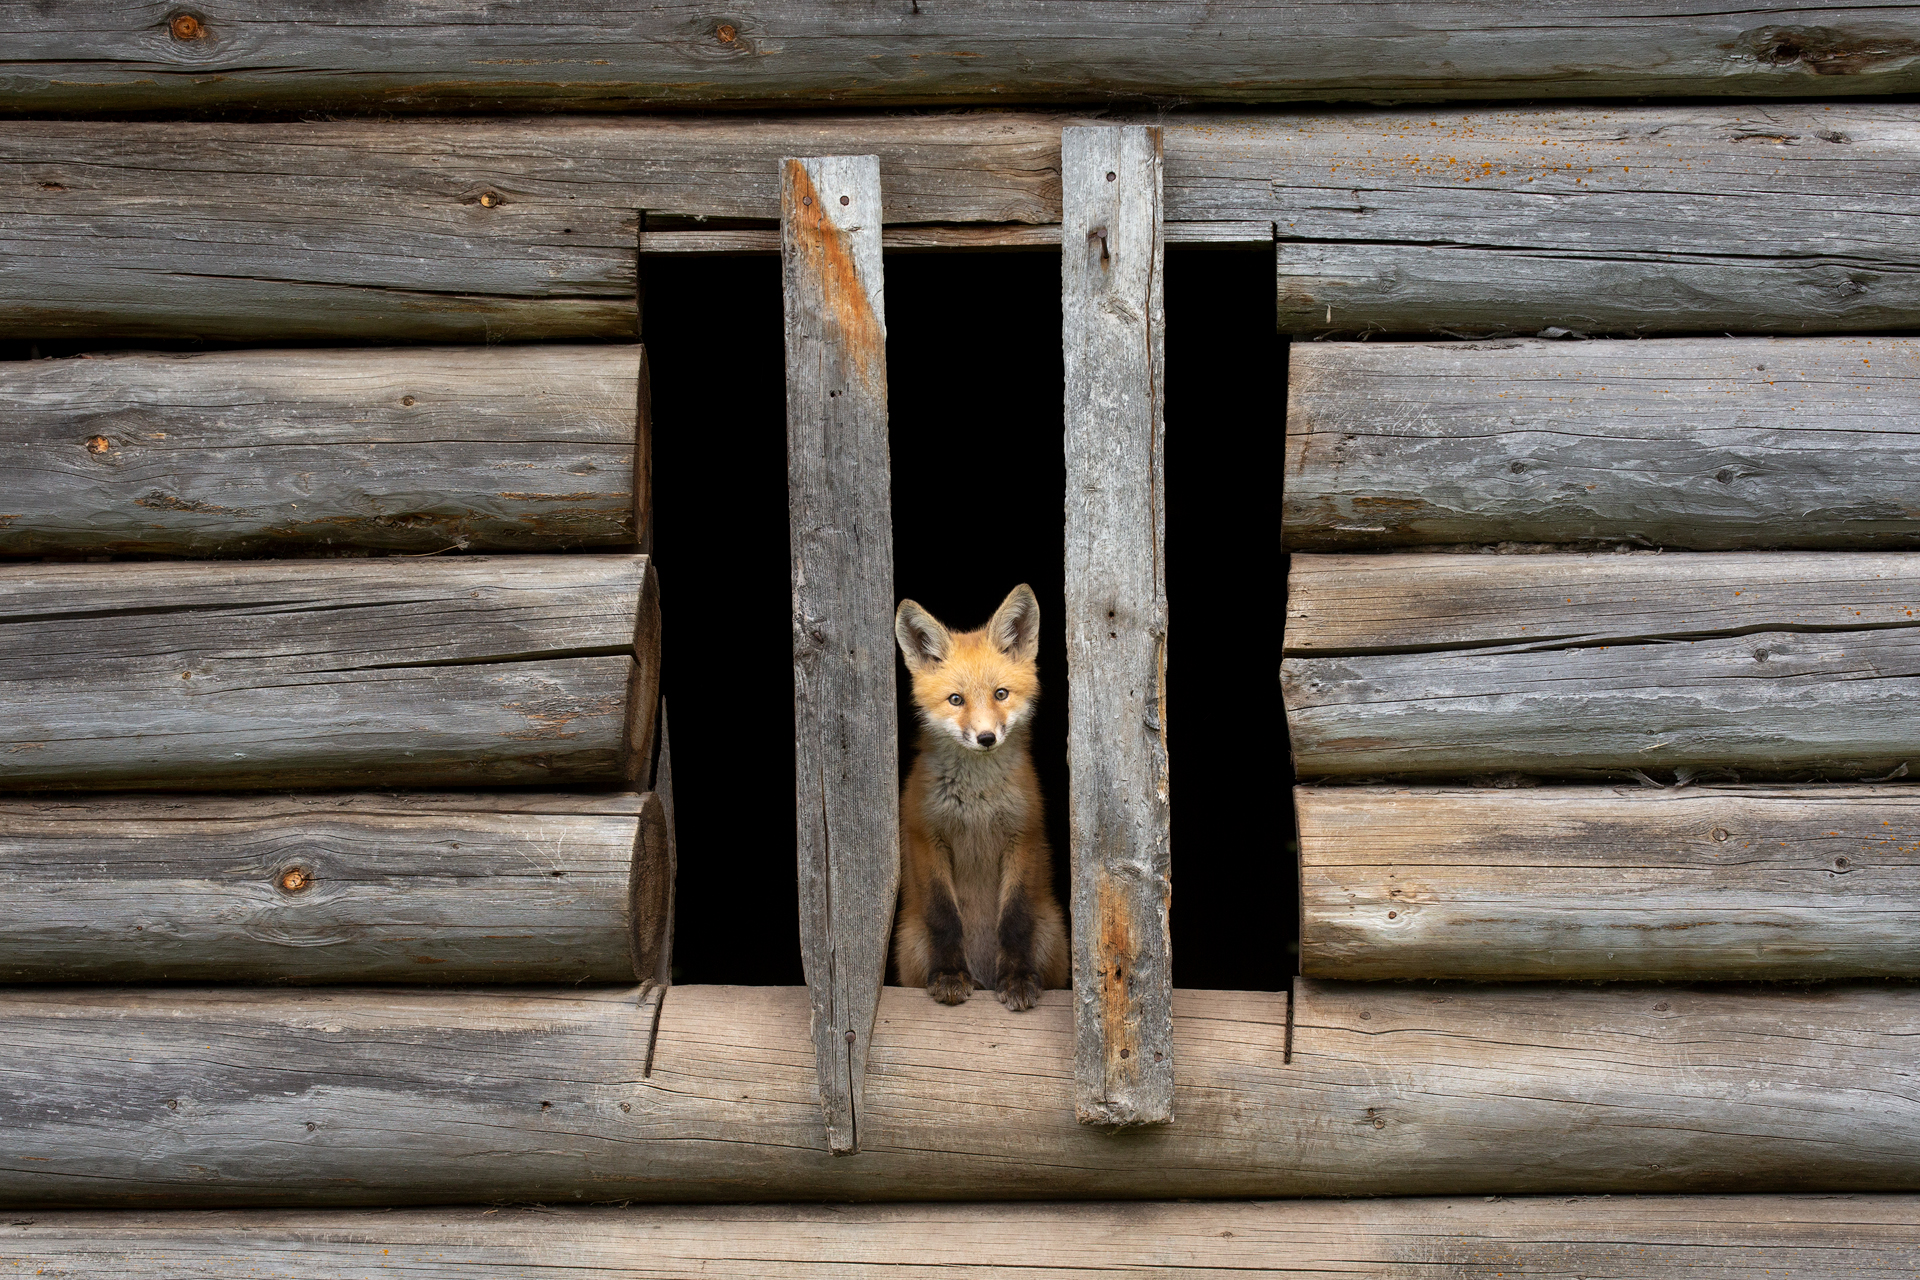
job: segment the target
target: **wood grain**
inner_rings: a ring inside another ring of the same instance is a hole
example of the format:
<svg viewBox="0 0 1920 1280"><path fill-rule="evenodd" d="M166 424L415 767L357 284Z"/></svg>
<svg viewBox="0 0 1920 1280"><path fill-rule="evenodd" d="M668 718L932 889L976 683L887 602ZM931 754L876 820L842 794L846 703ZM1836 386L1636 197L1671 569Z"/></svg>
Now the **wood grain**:
<svg viewBox="0 0 1920 1280"><path fill-rule="evenodd" d="M1293 556L1282 680L1295 759L1302 778L1500 773L1626 778L1635 770L1731 770L1733 777L1844 781L1883 776L1920 756L1920 634L1911 611L1920 605L1920 557L1910 553L1731 552L1694 554Z"/></svg>
<svg viewBox="0 0 1920 1280"><path fill-rule="evenodd" d="M317 0L260 0L206 13L188 30L170 24L175 8L87 0L64 7L59 23L36 21L25 11L0 26L12 60L4 107L15 114L213 109L434 111L501 108L615 110L667 106L812 106L1037 101L1106 104L1117 97L1209 102L1525 98L1630 95L1824 96L1914 92L1920 16L1908 3L1863 10L1808 3L1730 9L1617 0L1598 6L1551 0L1521 16L1489 0L1303 7L1265 0L1083 4L1066 13L1013 0L985 0L918 10L852 9L823 0L752 0L721 11L643 0L595 6L554 0L476 15L453 4L376 0L356 6L348 22Z"/></svg>
<svg viewBox="0 0 1920 1280"><path fill-rule="evenodd" d="M1076 995L1076 1112L1083 1122L1121 1127L1172 1121L1174 1071L1171 1014L1169 777L1166 734L1167 590L1165 578L1164 249L1161 233L1161 133L1147 126L1069 128L1063 135L1062 296L1066 439L1066 607L1074 987Z"/></svg>
<svg viewBox="0 0 1920 1280"><path fill-rule="evenodd" d="M1295 344L1289 362L1287 469L1281 504L1286 545L1299 551L1371 550L1419 544L1606 541L1702 550L1767 548L1920 548L1920 513L1907 472L1920 438L1920 343L1884 338L1668 339L1629 343L1514 340L1487 343Z"/></svg>
<svg viewBox="0 0 1920 1280"><path fill-rule="evenodd" d="M666 994L649 1074L641 989L12 989L0 993L0 1114L9 1135L0 1202L22 1208L656 1201L1145 1198L1341 1195L1914 1190L1920 1183L1920 1109L1911 1048L1920 1020L1913 987L1883 984L1795 989L1306 983L1296 993L1289 1063L1286 994L1181 991L1176 998L1177 1123L1114 1134L1075 1122L1071 996L1055 991L1018 1016L989 1001L939 1007L915 989L884 992L863 1104L861 1157L839 1160L826 1150L804 989L675 987Z"/></svg>
<svg viewBox="0 0 1920 1280"><path fill-rule="evenodd" d="M1909 105L1742 104L1348 113L1227 124L1206 138L1215 162L1206 180L1236 210L1267 181L1279 240L1279 329L1304 336L1398 333L1456 337L1525 334L1556 326L1589 333L1862 332L1911 327L1920 313L1920 283L1911 231L1861 209L1908 208L1920 188L1920 109ZM1178 216L1195 217L1191 192Z"/></svg>
<svg viewBox="0 0 1920 1280"><path fill-rule="evenodd" d="M1311 977L1349 979L1825 980L1864 977L1920 978L1920 794L1905 786L1658 789L1630 786L1479 790L1306 787L1296 789L1303 891L1301 965Z"/></svg>
<svg viewBox="0 0 1920 1280"><path fill-rule="evenodd" d="M908 1265L934 1266L953 1280L1013 1276L1075 1280L1127 1270L1201 1280L1222 1274L1286 1276L1291 1280L1404 1279L1483 1272L1560 1280L1684 1274L1694 1280L1744 1280L1768 1274L1806 1280L1896 1280L1920 1268L1920 1197L1895 1195L1554 1197L1101 1204L528 1207L363 1211L36 1212L31 1219L0 1225L0 1253L22 1268L84 1280L161 1280L216 1271L238 1275L345 1275L400 1267L423 1280L468 1280L531 1272L558 1280L723 1277L781 1280L885 1277Z"/></svg>
<svg viewBox="0 0 1920 1280"><path fill-rule="evenodd" d="M785 160L783 184L783 290L785 310L799 893L802 958L812 1001L812 1034L830 1148L841 1155L860 1151L861 1100L899 877L897 716L893 661L893 563L879 160L872 155Z"/></svg>
<svg viewBox="0 0 1920 1280"><path fill-rule="evenodd" d="M658 684L657 592L646 556L598 555L126 564L0 564L0 788L248 788L616 783L635 777L649 759Z"/></svg>
<svg viewBox="0 0 1920 1280"><path fill-rule="evenodd" d="M553 550L577 546L631 547L644 532L646 494L636 487L636 455L647 451L637 404L644 357L637 346L535 347L256 351L193 355L121 354L58 360L0 362L0 455L13 460L0 504L0 554L95 552L198 556L351 547L408 552Z"/></svg>
<svg viewBox="0 0 1920 1280"><path fill-rule="evenodd" d="M637 332L636 241L641 216L778 219L781 157L836 152L881 155L891 216L902 222L1058 223L1059 115L912 118L834 117L714 120L629 118L216 124L18 121L0 142L0 284L15 304L0 315L0 336L26 340L192 338L258 344L269 339L486 342L633 337Z"/></svg>
<svg viewBox="0 0 1920 1280"><path fill-rule="evenodd" d="M653 795L629 795L617 806L600 797L481 792L436 796L398 807L371 793L318 796L297 806L265 798L172 796L58 801L0 799L0 976L10 982L118 981L626 983L653 976L667 928L657 888L669 877L661 802Z"/></svg>

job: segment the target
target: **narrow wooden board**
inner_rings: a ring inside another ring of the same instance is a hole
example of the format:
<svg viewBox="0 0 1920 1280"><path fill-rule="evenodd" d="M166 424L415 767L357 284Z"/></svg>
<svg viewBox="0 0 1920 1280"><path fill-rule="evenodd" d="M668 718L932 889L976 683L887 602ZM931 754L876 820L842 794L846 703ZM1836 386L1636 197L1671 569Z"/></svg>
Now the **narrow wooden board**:
<svg viewBox="0 0 1920 1280"><path fill-rule="evenodd" d="M511 793L448 795L406 814L380 813L380 799L347 795L293 810L245 797L124 799L96 805L0 800L0 979L11 982L247 981L251 982L628 983L653 974L667 926L657 887L668 879L660 800L640 795L633 815L606 814L549 793L538 815Z"/></svg>
<svg viewBox="0 0 1920 1280"><path fill-rule="evenodd" d="M653 0L594 6L555 0L476 15L449 4L362 3L343 24L328 9L284 1L203 12L82 0L51 24L22 13L0 25L13 64L0 106L14 114L228 109L430 111L512 108L614 110L664 106L823 106L1034 101L1106 104L1117 97L1222 102L1708 95L1801 97L1915 92L1920 16L1908 3L1856 10L1806 3L1737 10L1616 0L1600 6L1545 0L1521 18L1492 0L1423 0L1378 13L1374 6L1307 8L1266 0L1206 7L1172 1L1083 3L1069 12L1007 0L901 11L853 9L824 0L749 0L724 10L696 11Z"/></svg>
<svg viewBox="0 0 1920 1280"><path fill-rule="evenodd" d="M1293 556L1282 680L1295 759L1301 778L1518 773L1625 778L1634 770L1732 770L1705 776L1844 781L1879 778L1920 756L1920 556L1911 553L1732 552L1703 554Z"/></svg>
<svg viewBox="0 0 1920 1280"><path fill-rule="evenodd" d="M893 564L879 159L873 155L785 160L783 174L783 290L785 305L791 562L792 566L798 862L802 957L812 1001L812 1035L830 1148L841 1155L858 1152L863 1084L895 904L899 871L897 714L893 654Z"/></svg>
<svg viewBox="0 0 1920 1280"><path fill-rule="evenodd" d="M643 355L637 346L545 346L103 355L71 359L0 362L0 456L19 460L0 499L0 555L94 552L195 556L356 547L405 552L553 550L579 546L631 547L644 531L646 494L635 486L636 455L647 451L638 407Z"/></svg>
<svg viewBox="0 0 1920 1280"><path fill-rule="evenodd" d="M633 554L129 564L0 565L0 788L218 788L620 783L649 761L658 683L657 595L649 559Z"/></svg>
<svg viewBox="0 0 1920 1280"><path fill-rule="evenodd" d="M1742 1280L1771 1275L1807 1280L1902 1280L1920 1269L1920 1197L1896 1195L1547 1197L1246 1202L938 1205L518 1207L385 1210L36 1212L30 1219L0 1225L0 1252L23 1270L87 1280L172 1280L184 1274L345 1275L401 1267L420 1280L469 1280L532 1273L558 1280L618 1277L802 1280L879 1277L907 1266L935 1267L954 1280L1017 1276L1034 1280L1080 1280L1117 1271L1206 1280L1224 1273L1306 1280L1397 1279L1475 1272L1572 1280L1604 1276L1686 1276L1693 1280Z"/></svg>
<svg viewBox="0 0 1920 1280"><path fill-rule="evenodd" d="M1920 342L1884 338L1668 339L1626 343L1511 340L1487 343L1304 343L1290 349L1283 529L1289 548L1312 551L1369 550L1420 544L1607 541L1691 549L1920 547L1920 511L1910 473L1920 434Z"/></svg>
<svg viewBox="0 0 1920 1280"><path fill-rule="evenodd" d="M1920 790L1903 786L1660 789L1628 786L1484 790L1301 787L1293 793L1299 821L1302 892L1301 966L1310 977L1348 979L1649 979L1824 980L1866 977L1920 978Z"/></svg>
<svg viewBox="0 0 1920 1280"><path fill-rule="evenodd" d="M1912 1071L1920 992L1893 984L1774 989L1637 986L1302 984L1295 994L1290 1063L1285 993L1179 992L1177 1122L1115 1135L1074 1120L1071 996L1055 991L1018 1016L989 1001L938 1007L917 989L884 992L863 1108L861 1158L834 1159L823 1138L804 990L676 986L665 995L650 1070L643 989L43 989L0 990L0 1116L9 1138L0 1201L13 1207L323 1205L483 1202L1033 1199L1723 1191L1910 1191L1920 1188L1920 1104Z"/></svg>
<svg viewBox="0 0 1920 1280"><path fill-rule="evenodd" d="M1172 1121L1174 1070L1171 1003L1169 778L1166 723L1167 593L1165 577L1164 248L1161 231L1161 131L1140 125L1069 128L1063 136L1062 296L1066 439L1065 623L1067 635L1074 990L1076 994L1076 1113L1086 1123L1121 1127Z"/></svg>

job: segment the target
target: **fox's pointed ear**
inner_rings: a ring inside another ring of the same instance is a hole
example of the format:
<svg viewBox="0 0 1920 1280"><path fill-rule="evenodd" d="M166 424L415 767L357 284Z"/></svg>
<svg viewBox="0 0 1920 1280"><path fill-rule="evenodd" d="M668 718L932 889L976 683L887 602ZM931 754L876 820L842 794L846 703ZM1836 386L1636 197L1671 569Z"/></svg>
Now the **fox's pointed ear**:
<svg viewBox="0 0 1920 1280"><path fill-rule="evenodd" d="M1031 662L1038 656L1040 615L1037 599L1030 585L1022 584L1012 590L996 611L988 625L988 634L993 644L1011 659L1021 662Z"/></svg>
<svg viewBox="0 0 1920 1280"><path fill-rule="evenodd" d="M951 635L947 628L914 601L908 599L901 602L896 612L895 629L896 638L909 670L917 673L943 662L951 650Z"/></svg>

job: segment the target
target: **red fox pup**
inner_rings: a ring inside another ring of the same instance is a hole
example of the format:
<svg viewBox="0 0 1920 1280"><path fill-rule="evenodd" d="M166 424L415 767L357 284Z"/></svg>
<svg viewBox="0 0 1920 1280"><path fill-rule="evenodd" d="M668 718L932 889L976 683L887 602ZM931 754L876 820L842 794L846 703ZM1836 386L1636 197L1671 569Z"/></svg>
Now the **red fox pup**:
<svg viewBox="0 0 1920 1280"><path fill-rule="evenodd" d="M1065 987L1070 958L1062 913L1052 891L1051 855L1044 831L1042 798L1030 756L1028 724L1039 690L1037 671L1039 607L1032 589L1023 583L1011 592L984 628L955 635L912 600L901 601L896 614L896 636L912 679L913 698L921 721L918 756L903 788L901 800L901 903L893 950L898 982L923 987L942 1004L961 1004L976 986L989 986L1011 1011L1034 1006L1042 989Z"/></svg>

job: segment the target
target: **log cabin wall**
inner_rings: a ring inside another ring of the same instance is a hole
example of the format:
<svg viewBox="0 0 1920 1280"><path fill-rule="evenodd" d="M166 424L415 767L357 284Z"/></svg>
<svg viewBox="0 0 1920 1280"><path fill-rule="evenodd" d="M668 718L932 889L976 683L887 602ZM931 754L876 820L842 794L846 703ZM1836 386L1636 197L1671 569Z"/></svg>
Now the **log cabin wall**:
<svg viewBox="0 0 1920 1280"><path fill-rule="evenodd" d="M494 1274L506 1244L490 1225L437 1210L288 1245L285 1218L48 1211L547 1202L1747 1193L1634 1207L1667 1225L1650 1247L1597 1202L1535 1211L1403 1201L1329 1224L1293 1205L1222 1208L1204 1265L1351 1272L1351 1238L1405 1233L1362 1261L1377 1274L1546 1255L1587 1275L1663 1259L1904 1275L1920 1260L1916 1031L1911 730L1912 497L1904 489L1920 135L1914 91L1920 8L1683 14L1627 2L1516 27L1493 5L1239 7L1129 6L1130 39L989 0L928 21L791 3L698 20L645 3L588 13L545 4L479 24L406 5L320 14L269 0L220 13L135 5L0 21L13 43L0 154L0 340L64 356L1 365L2 847L9 861L0 976L0 998L1 1199L35 1215L6 1229L19 1257L128 1275L233 1245L267 1266L370 1265L388 1249L439 1250L444 1275ZM1300 788L1304 972L1289 991L1170 993L1171 1122L1119 1137L1076 1122L1073 1018L1063 997L1022 1015L881 993L855 1157L832 1157L804 992L686 987L666 996L673 863L638 265L647 253L777 253L784 158L876 156L885 250L1060 247L1064 128L1157 125L1163 242L1271 247L1280 330L1294 336L1279 521L1292 558L1283 676ZM686 1270L712 1265L716 1230L753 1275L831 1267L706 1209L644 1221L688 1234ZM1097 1265L1101 1237L1162 1229L1120 1209L1033 1207L1071 1265ZM643 1218L582 1215L571 1248L516 1231L515 1261L594 1265ZM1006 1210L929 1210L985 1275L980 1226ZM857 1220L882 1262L927 1251L883 1211ZM1875 1200L1758 1199L1760 1192L1886 1193Z"/></svg>

